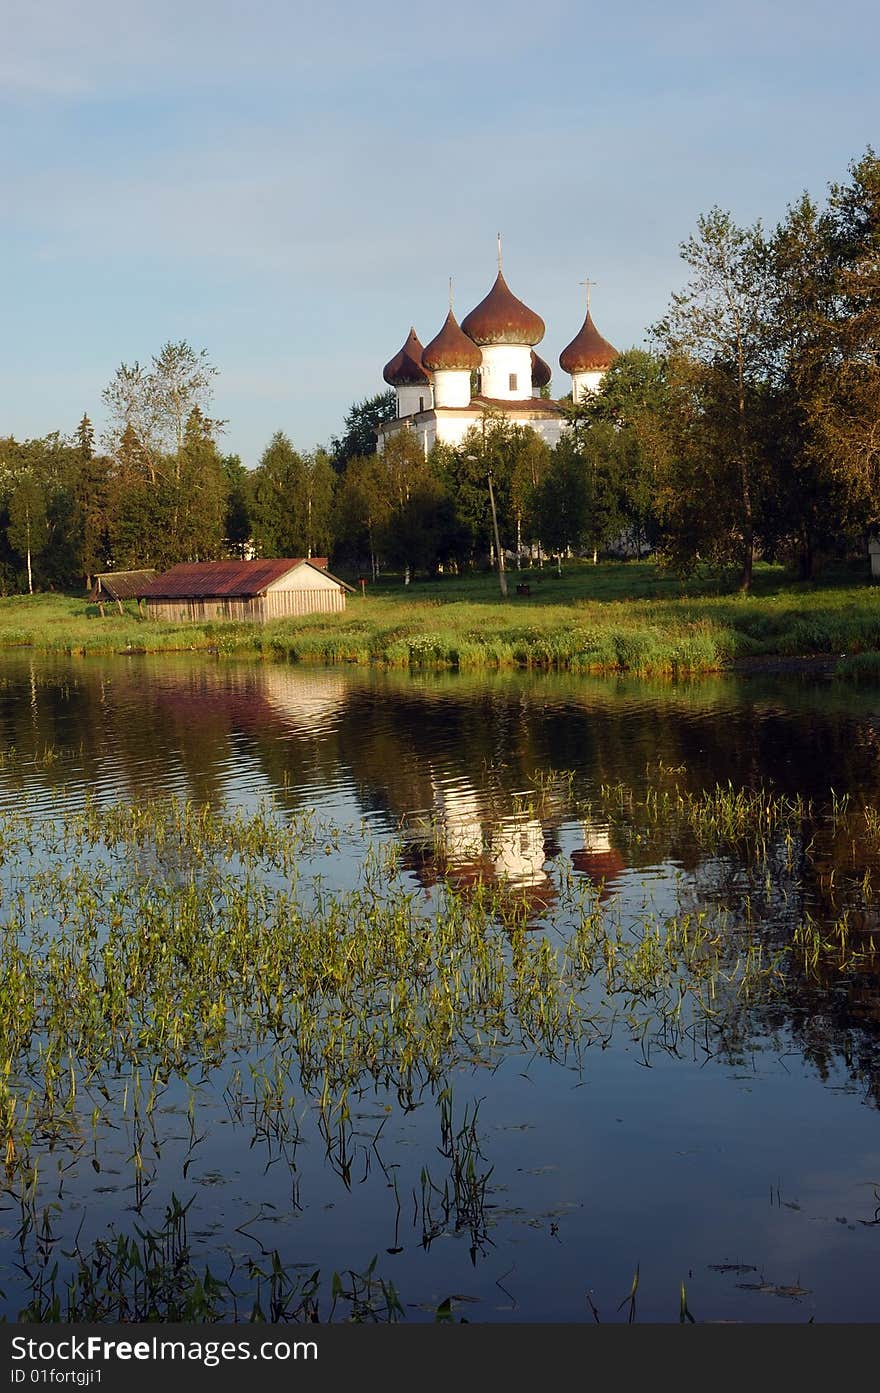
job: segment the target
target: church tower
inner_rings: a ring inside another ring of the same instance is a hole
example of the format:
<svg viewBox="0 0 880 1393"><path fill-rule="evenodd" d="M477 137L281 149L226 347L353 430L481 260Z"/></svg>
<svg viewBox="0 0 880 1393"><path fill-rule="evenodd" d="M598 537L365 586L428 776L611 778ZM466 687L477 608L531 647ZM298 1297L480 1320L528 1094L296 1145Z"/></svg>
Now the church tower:
<svg viewBox="0 0 880 1393"><path fill-rule="evenodd" d="M590 305L590 291L592 283L588 279L585 283L587 292L586 317L577 335L563 350L559 358L560 367L572 377L572 402L577 403L583 401L587 396L597 391L605 373L619 355L617 350L600 335L592 319Z"/></svg>
<svg viewBox="0 0 880 1393"><path fill-rule="evenodd" d="M422 364L432 375L435 407L467 407L471 399L471 372L481 368L482 357L479 349L458 324L452 309L451 281L449 312L441 330L422 352Z"/></svg>
<svg viewBox="0 0 880 1393"><path fill-rule="evenodd" d="M412 326L408 336L400 351L384 366L383 379L397 391L397 418L432 409L433 404L430 380L422 364L423 348Z"/></svg>
<svg viewBox="0 0 880 1393"><path fill-rule="evenodd" d="M461 329L481 350L480 395L494 400L505 401L521 401L532 398L532 349L544 336L545 328L543 320L511 293L501 271L500 235L498 245L498 273L491 291L462 321Z"/></svg>

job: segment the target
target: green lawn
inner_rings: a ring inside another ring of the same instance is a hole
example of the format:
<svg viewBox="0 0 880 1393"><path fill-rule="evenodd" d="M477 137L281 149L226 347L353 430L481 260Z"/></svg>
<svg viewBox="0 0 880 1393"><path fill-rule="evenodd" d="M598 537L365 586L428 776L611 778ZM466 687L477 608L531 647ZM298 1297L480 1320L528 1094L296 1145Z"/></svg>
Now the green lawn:
<svg viewBox="0 0 880 1393"><path fill-rule="evenodd" d="M739 659L763 656L834 656L843 675L872 678L880 672L880 593L865 578L841 572L815 584L792 583L781 568L759 566L753 595L742 597L713 580L681 582L648 562L568 563L559 577L554 567L509 573L509 600L500 600L497 576L447 577L405 585L391 576L348 598L346 614L279 621L266 625L234 623L167 624L139 617L132 606L123 616L109 612L103 620L85 599L57 594L0 598L0 648L25 645L41 651L100 652L199 650L297 661L379 663L387 666L468 669L514 667L601 672L668 673L718 670ZM528 597L515 594L517 581L531 586Z"/></svg>

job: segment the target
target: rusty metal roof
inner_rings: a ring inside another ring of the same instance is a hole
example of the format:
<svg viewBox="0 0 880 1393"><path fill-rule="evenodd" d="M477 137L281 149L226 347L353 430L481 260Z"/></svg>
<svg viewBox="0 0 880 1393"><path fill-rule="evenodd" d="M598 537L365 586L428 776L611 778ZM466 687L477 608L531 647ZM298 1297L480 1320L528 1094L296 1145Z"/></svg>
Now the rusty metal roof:
<svg viewBox="0 0 880 1393"><path fill-rule="evenodd" d="M413 326L401 350L383 368L383 378L390 386L420 385L429 383L429 379L422 366L422 346Z"/></svg>
<svg viewBox="0 0 880 1393"><path fill-rule="evenodd" d="M432 371L447 370L471 370L480 369L482 362L482 355L474 342L462 332L451 309L440 331L422 351L422 362L424 367Z"/></svg>
<svg viewBox="0 0 880 1393"><path fill-rule="evenodd" d="M96 574L91 598L96 599L103 594L114 600L135 599L142 594L144 586L148 584L158 575L154 568Z"/></svg>
<svg viewBox="0 0 880 1393"><path fill-rule="evenodd" d="M491 398L481 395L476 395L466 410L472 410L475 405L487 410L505 415L514 415L521 413L535 415L562 416L564 413L558 402L540 397L531 397L520 399L505 399ZM446 411L455 408L441 408Z"/></svg>
<svg viewBox="0 0 880 1393"><path fill-rule="evenodd" d="M608 368L619 355L617 350L605 339L599 333L588 310L582 326L575 338L562 351L559 358L560 367L566 372L573 373L604 370Z"/></svg>
<svg viewBox="0 0 880 1393"><path fill-rule="evenodd" d="M545 326L542 319L511 292L500 270L490 292L462 321L461 330L478 345L538 344L544 336Z"/></svg>
<svg viewBox="0 0 880 1393"><path fill-rule="evenodd" d="M149 599L236 598L250 598L260 595L271 585L296 568L305 564L327 574L327 558L276 558L247 561L236 560L178 564L139 590L139 597Z"/></svg>
<svg viewBox="0 0 880 1393"><path fill-rule="evenodd" d="M537 388L541 388L550 384L552 376L551 367L532 349L531 356L531 374L533 387Z"/></svg>

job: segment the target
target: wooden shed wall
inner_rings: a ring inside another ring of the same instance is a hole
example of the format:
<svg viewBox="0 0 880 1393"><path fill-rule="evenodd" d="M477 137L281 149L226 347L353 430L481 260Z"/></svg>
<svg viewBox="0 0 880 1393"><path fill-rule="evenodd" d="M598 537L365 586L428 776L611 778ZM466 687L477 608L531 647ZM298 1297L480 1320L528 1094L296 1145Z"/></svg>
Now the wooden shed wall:
<svg viewBox="0 0 880 1393"><path fill-rule="evenodd" d="M265 621L287 617L297 617L311 613L334 613L344 611L346 599L345 591L334 585L315 589L270 590L265 595L246 600L238 599L147 600L148 617L170 621L201 622L217 620Z"/></svg>

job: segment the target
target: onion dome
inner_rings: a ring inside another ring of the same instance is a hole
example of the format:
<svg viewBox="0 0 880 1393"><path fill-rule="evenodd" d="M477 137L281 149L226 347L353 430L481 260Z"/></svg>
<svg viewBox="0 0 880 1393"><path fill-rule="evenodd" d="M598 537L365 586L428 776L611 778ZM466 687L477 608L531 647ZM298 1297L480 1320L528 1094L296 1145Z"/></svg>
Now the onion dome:
<svg viewBox="0 0 880 1393"><path fill-rule="evenodd" d="M488 295L465 317L461 326L464 333L479 345L533 345L541 341L546 330L542 319L511 293L500 270Z"/></svg>
<svg viewBox="0 0 880 1393"><path fill-rule="evenodd" d="M531 356L531 372L532 384L534 388L540 389L549 385L551 381L552 374L550 366L538 355L532 349Z"/></svg>
<svg viewBox="0 0 880 1393"><path fill-rule="evenodd" d="M476 345L460 328L451 309L440 331L422 351L422 365L430 371L462 370L475 370L481 368L482 356Z"/></svg>
<svg viewBox="0 0 880 1393"><path fill-rule="evenodd" d="M397 354L383 368L383 379L393 387L428 384L429 380L422 366L422 346L413 326L404 344Z"/></svg>
<svg viewBox="0 0 880 1393"><path fill-rule="evenodd" d="M617 350L599 334L588 309L583 325L574 339L563 350L559 358L560 367L569 374L606 370L619 355Z"/></svg>

